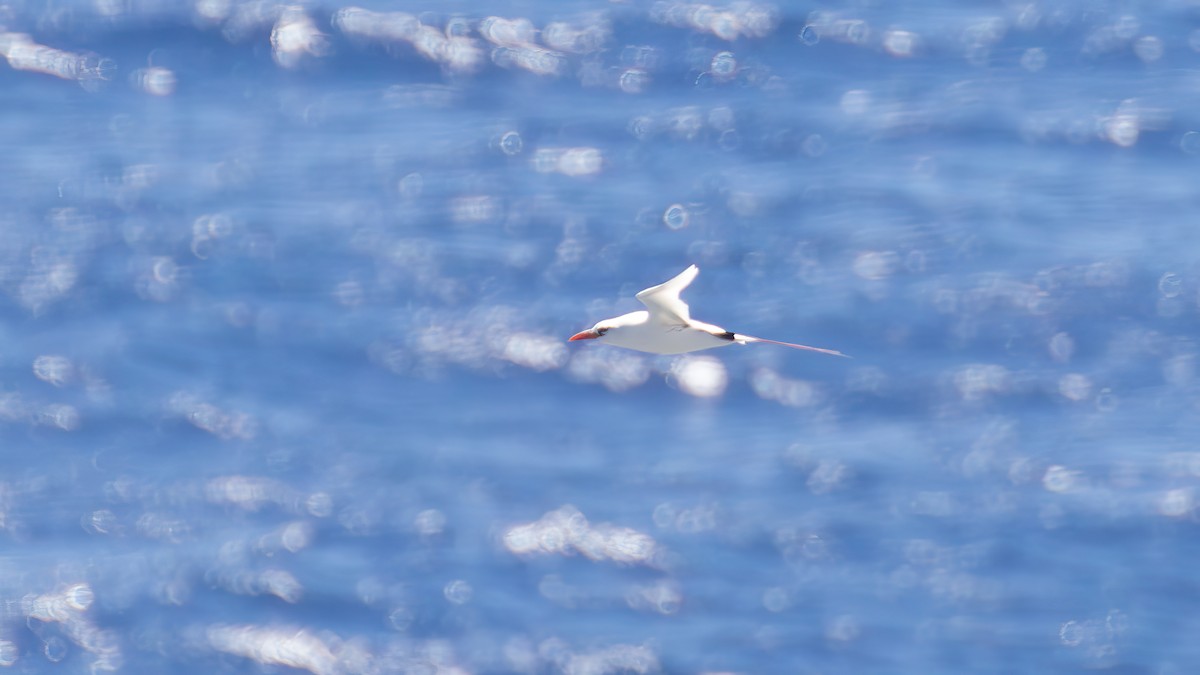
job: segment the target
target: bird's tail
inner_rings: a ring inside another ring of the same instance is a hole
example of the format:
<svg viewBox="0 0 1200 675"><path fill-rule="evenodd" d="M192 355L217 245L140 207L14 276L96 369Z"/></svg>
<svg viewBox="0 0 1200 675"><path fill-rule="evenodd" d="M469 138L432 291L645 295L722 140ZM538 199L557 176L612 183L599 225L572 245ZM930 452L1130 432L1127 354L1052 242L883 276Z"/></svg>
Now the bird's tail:
<svg viewBox="0 0 1200 675"><path fill-rule="evenodd" d="M839 351L773 340L739 334L735 334L735 341L742 344L757 342L773 344L801 350L811 351L847 358L851 357Z"/></svg>

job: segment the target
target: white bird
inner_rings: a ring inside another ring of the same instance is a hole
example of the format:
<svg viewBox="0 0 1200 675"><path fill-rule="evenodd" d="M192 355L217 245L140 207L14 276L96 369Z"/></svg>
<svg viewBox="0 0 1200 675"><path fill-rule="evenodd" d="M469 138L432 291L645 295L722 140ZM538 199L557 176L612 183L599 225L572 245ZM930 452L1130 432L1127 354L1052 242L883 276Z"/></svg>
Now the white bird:
<svg viewBox="0 0 1200 675"><path fill-rule="evenodd" d="M697 265L692 265L667 282L640 291L635 296L647 309L600 321L593 326L570 337L569 341L596 339L600 342L639 351L664 355L680 354L731 345L761 342L845 357L843 353L833 350L765 339L731 332L718 326L691 319L688 305L680 297L681 292L695 279L699 272Z"/></svg>

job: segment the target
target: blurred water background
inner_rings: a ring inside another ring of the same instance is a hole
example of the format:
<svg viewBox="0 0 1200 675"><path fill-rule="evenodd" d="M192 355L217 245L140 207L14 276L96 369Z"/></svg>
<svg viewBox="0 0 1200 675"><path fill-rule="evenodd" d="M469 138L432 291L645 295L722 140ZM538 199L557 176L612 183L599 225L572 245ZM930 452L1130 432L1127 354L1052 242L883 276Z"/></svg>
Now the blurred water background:
<svg viewBox="0 0 1200 675"><path fill-rule="evenodd" d="M630 2L572 1L300 3L228 0L17 2L0 11L0 412L0 664L17 672L338 673L1195 673L1200 666L1200 465L1196 331L1200 322L1200 5L1194 2ZM637 308L632 294L697 263L703 272L687 294L695 317L749 333L847 351L852 361L758 345L663 359L565 338L599 319Z"/></svg>

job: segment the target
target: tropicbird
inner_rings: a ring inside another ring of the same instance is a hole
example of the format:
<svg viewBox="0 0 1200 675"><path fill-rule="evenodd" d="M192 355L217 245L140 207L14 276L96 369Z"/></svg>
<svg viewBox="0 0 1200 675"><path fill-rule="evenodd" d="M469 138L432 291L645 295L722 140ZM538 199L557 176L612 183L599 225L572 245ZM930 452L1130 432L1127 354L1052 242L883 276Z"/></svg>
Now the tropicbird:
<svg viewBox="0 0 1200 675"><path fill-rule="evenodd" d="M600 342L639 351L664 355L680 354L731 345L761 342L846 357L838 351L766 339L732 332L718 326L691 319L688 305L679 297L681 293L698 276L699 268L693 264L677 276L661 284L640 291L635 296L647 309L599 321L593 327L570 336L569 341L596 339Z"/></svg>

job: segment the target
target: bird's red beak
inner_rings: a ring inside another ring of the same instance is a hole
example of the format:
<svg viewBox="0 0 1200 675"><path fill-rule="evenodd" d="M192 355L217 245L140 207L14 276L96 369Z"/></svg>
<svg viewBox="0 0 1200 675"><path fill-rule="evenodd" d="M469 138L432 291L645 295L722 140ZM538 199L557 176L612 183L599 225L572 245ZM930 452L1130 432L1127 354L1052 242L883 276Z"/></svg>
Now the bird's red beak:
<svg viewBox="0 0 1200 675"><path fill-rule="evenodd" d="M599 333L593 329L587 329L589 330L582 331L570 337L569 341L592 339L599 337Z"/></svg>

